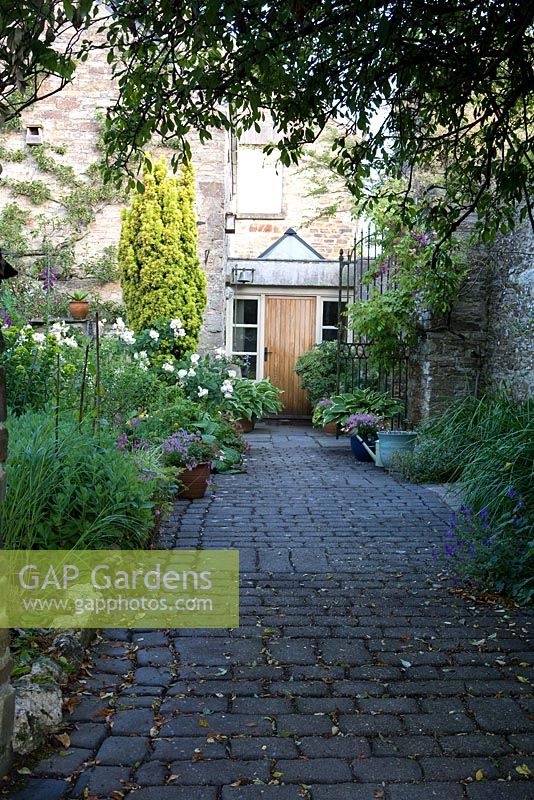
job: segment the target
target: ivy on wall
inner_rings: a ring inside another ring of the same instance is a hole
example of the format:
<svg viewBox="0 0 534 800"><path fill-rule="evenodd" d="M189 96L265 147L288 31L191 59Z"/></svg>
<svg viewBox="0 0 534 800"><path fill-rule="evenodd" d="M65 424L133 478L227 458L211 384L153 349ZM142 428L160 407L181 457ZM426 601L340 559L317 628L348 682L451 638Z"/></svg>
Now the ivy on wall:
<svg viewBox="0 0 534 800"><path fill-rule="evenodd" d="M35 174L31 179L17 179L3 173L0 183L13 198L0 210L0 247L12 257L29 259L29 269L23 271L29 277L40 277L43 269L52 270L56 279L65 280L74 277L88 277L85 272L86 262L76 264L75 246L85 238L98 213L109 204L120 202L123 198L122 192L110 184L104 184L101 175L101 162L100 157L88 167L83 175L78 175L71 165L63 163L58 159L67 154L67 146L46 144L21 148L8 147L7 141L13 139L13 133L4 127L0 132L0 162L21 164L27 162ZM95 255L91 260L93 274L107 280L118 277L116 260L109 247L101 252L102 266L98 265L99 257ZM41 211L36 214L28 205L34 206ZM19 204L16 198L24 198L25 203Z"/></svg>

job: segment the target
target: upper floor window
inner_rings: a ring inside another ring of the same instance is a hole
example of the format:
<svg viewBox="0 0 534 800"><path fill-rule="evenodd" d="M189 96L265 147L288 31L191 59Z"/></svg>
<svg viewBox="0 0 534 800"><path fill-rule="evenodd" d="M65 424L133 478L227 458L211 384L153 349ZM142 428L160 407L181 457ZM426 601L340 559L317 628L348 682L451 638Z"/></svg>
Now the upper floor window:
<svg viewBox="0 0 534 800"><path fill-rule="evenodd" d="M265 155L262 146L240 145L238 149L237 162L237 210L239 214L266 215L273 214L278 215L282 213L282 205L283 169L281 164L277 163L275 155Z"/></svg>

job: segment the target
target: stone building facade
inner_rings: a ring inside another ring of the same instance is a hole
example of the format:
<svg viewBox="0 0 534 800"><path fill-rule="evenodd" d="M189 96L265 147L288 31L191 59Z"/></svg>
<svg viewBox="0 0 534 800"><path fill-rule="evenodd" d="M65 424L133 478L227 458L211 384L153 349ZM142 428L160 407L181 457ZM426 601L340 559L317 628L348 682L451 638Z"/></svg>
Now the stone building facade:
<svg viewBox="0 0 534 800"><path fill-rule="evenodd" d="M499 238L490 251L491 272L489 276L487 316L488 320L486 348L483 375L483 388L492 388L503 385L512 388L517 396L524 397L534 392L534 232L527 221L508 236Z"/></svg>
<svg viewBox="0 0 534 800"><path fill-rule="evenodd" d="M329 195L313 196L313 183L301 168L285 168L271 161L263 170L263 145L272 132L268 124L261 135L236 142L225 132L213 131L212 139L202 144L194 135L190 137L193 164L195 169L199 260L208 277L208 303L200 345L205 349L223 345L226 337L227 302L226 293L227 257L257 257L290 227L296 228L328 259L336 259L340 248L350 246L355 233L348 203L332 216L323 213L330 201ZM90 181L86 171L102 157L98 148L99 118L113 101L115 92L105 50L94 50L86 62L79 64L73 82L57 94L43 100L23 113L20 130L1 133L0 146L9 151L22 151L31 155L31 134L37 133L58 163L72 167L78 177ZM19 161L1 158L3 170L0 186L0 208L13 201L28 212L35 228L43 227L42 219L57 215L63 188L51 173L43 174L29 157ZM96 216L76 244L76 261L80 263L99 255L108 247L118 245L121 225L121 211L128 201L108 202L97 210ZM251 177L253 197L268 199L269 192L256 182L257 175L250 169L250 156L255 158L268 187L279 189L278 207L273 211L268 207L247 209L243 176ZM27 182L43 181L51 188L52 200L34 204L29 196L17 196L8 188L11 181ZM121 301L120 286L116 281L98 286L98 292L105 299ZM165 155L169 163L175 151L155 144L151 151L155 157ZM235 233L226 233L226 214L236 214ZM94 289L93 284L73 280L69 287ZM51 230L51 239L61 240L61 233Z"/></svg>
<svg viewBox="0 0 534 800"><path fill-rule="evenodd" d="M259 132L248 132L237 142L224 132L214 131L212 139L203 144L190 137L196 177L199 259L208 279L208 303L201 340L203 350L225 345L229 353L241 353L240 341L246 333L258 376L269 374L267 366L270 351L269 322L265 315L273 297L302 298L302 312L310 296L316 304L308 320L307 345L321 341L323 336L331 333L339 250L351 248L358 223L351 216L350 199L341 195L333 177L324 192L316 191L319 183L308 158L301 167L283 167L262 152L265 145L276 137L268 121ZM477 268L454 309L449 326L431 327L423 336L412 366L412 415L414 420L438 408L452 396L460 396L467 391L492 390L503 382L511 382L522 395L533 388L534 358L532 350L533 266L534 239L526 224L512 236L501 239ZM83 175L98 158L99 124L97 118L113 100L114 90L104 50L96 50L86 62L79 65L73 84L24 112L21 129L0 135L3 148L30 151L25 139L31 129L40 131L45 144L67 149L53 158ZM119 242L122 203L112 201L102 206L76 246L76 258L82 261ZM0 208L14 199L4 179L24 181L43 179L30 160L4 161L0 191ZM291 229L316 253L310 258L301 253L296 259L274 257L268 250ZM38 226L40 213L57 212L57 205L52 201L36 206L26 197L16 197L16 203L25 208ZM120 285L115 281L97 287L103 297L120 301ZM256 322L244 323L237 318L246 306L250 315L255 301ZM47 176L53 194L62 191L52 175ZM171 156L171 150L154 146L153 154ZM283 339L293 337L290 318ZM330 213L334 194L337 205L336 213ZM241 274L253 277L240 281ZM248 324L257 330L244 331Z"/></svg>
<svg viewBox="0 0 534 800"><path fill-rule="evenodd" d="M410 367L410 416L414 421L438 412L453 400L468 394L493 393L504 388L510 391L516 399L523 400L534 393L534 232L527 221L508 235L499 237L494 245L485 252L472 253L474 268L469 280L455 304L447 324L431 324L421 338Z"/></svg>

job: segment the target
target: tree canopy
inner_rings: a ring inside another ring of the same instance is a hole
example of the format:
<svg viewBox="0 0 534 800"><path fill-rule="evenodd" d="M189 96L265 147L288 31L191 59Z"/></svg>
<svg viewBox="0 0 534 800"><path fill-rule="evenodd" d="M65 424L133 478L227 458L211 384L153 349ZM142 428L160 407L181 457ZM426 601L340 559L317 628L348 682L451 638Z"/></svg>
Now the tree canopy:
<svg viewBox="0 0 534 800"><path fill-rule="evenodd" d="M175 0L114 0L99 9L89 0L53 0L41 5L27 1L15 7L27 15L17 23L15 10L1 16L1 72L13 74L9 53L15 30L20 32L16 53L30 50L29 72L46 69L52 48L47 26L35 28L44 40L41 56L29 34L30 20L48 9L56 21L66 18L79 39L82 28L100 28L106 42L86 37L85 49L105 46L119 92L109 112L105 138L109 167L136 172L141 152L156 134L188 154L187 135L194 129L205 139L213 128L231 128L238 132L258 126L268 111L279 134L275 146L286 165L299 159L304 143L313 142L327 123L339 123L339 134L334 141L331 161L357 198L374 195L370 184L376 175L406 179L407 198L412 198L413 175L430 169L434 177L419 188L418 204L429 216L438 236L446 237L476 210L480 233L489 238L496 230L507 231L515 222L517 209L533 223L534 158L532 145L534 114L534 0L360 0L280 0L275 4L260 0L186 0L178 4ZM49 70L69 80L72 60L58 64L58 57ZM3 99L2 111L6 117L17 110ZM37 94L31 80L25 80L26 95Z"/></svg>

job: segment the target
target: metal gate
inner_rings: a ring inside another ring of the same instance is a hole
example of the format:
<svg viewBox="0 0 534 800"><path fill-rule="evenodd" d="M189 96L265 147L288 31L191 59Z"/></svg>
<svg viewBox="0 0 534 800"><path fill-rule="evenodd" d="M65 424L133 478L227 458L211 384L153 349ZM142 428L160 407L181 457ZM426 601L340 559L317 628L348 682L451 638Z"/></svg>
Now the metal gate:
<svg viewBox="0 0 534 800"><path fill-rule="evenodd" d="M384 293L385 289L394 285L395 264L393 257L382 257L380 239L370 229L355 238L353 249L346 253L340 251L339 266L339 296L338 315L339 323L337 373L337 393L350 392L358 388L369 388L382 392L387 392L404 404L406 418L407 412L408 374L408 352L407 347L391 367L386 369L373 362L372 348L373 342L354 333L348 326L346 312L347 306L367 300L374 292ZM400 419L395 419L392 424L396 427L400 424Z"/></svg>

